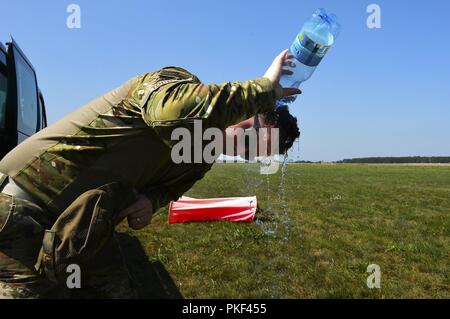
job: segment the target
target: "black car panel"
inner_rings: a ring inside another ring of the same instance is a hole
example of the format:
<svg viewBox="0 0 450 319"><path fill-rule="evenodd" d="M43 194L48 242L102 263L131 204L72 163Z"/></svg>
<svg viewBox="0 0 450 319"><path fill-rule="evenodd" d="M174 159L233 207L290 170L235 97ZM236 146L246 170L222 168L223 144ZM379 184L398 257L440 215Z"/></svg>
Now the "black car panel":
<svg viewBox="0 0 450 319"><path fill-rule="evenodd" d="M43 97L38 87L36 75L34 68L13 38L8 44L6 48L0 44L0 159L8 152L18 144L47 125L46 120L45 105Z"/></svg>

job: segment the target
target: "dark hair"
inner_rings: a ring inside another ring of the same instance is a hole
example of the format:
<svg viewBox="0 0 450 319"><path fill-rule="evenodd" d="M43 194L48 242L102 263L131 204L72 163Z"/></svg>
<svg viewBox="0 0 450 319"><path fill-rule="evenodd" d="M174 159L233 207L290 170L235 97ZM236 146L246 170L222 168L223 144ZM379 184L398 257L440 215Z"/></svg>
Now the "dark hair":
<svg viewBox="0 0 450 319"><path fill-rule="evenodd" d="M300 137L300 131L297 122L297 118L291 115L287 105L279 107L276 110L268 112L264 114L265 122L267 124L272 125L277 128L279 128L279 154L286 154L287 152L292 146L296 139Z"/></svg>

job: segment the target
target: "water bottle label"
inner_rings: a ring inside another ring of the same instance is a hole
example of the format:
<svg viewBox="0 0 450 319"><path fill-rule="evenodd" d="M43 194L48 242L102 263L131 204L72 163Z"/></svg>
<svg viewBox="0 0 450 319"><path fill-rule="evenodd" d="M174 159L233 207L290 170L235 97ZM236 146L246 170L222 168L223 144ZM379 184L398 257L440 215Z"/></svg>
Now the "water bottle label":
<svg viewBox="0 0 450 319"><path fill-rule="evenodd" d="M296 59L305 65L313 67L318 65L329 50L330 46L324 46L319 44L315 42L311 39L304 33L300 33L296 38L294 42L291 47L291 51L295 56Z"/></svg>

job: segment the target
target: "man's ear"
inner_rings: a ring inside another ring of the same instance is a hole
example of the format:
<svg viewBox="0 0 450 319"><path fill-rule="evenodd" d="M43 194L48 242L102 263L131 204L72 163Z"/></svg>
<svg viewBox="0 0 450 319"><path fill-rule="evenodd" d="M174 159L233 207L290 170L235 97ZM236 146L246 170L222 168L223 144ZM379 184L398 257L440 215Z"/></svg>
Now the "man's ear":
<svg viewBox="0 0 450 319"><path fill-rule="evenodd" d="M240 122L232 126L229 127L231 128L238 128L247 129L253 127L253 117L246 120Z"/></svg>

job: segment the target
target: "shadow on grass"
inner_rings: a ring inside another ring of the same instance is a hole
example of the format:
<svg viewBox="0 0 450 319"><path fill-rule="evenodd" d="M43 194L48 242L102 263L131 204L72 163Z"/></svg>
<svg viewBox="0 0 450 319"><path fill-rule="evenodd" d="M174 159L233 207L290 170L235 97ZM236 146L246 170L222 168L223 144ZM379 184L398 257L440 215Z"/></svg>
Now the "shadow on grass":
<svg viewBox="0 0 450 319"><path fill-rule="evenodd" d="M129 235L125 233L117 233L117 238L120 244L122 251L124 257L138 295L138 298L173 299L181 299L183 297L170 275L161 262L157 261L151 262L138 238Z"/></svg>

